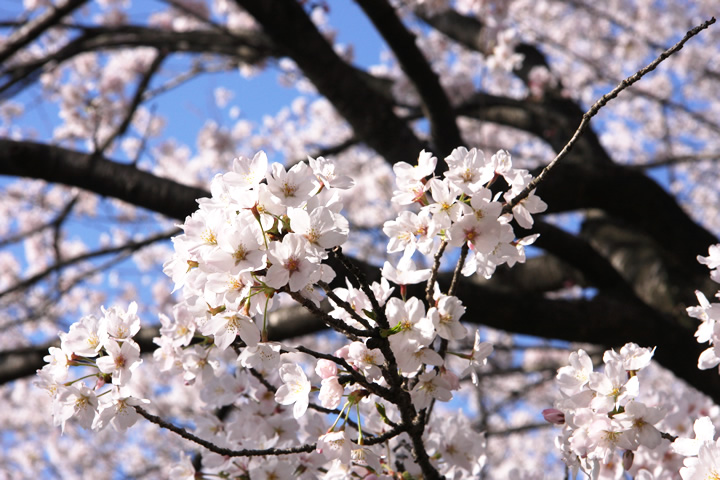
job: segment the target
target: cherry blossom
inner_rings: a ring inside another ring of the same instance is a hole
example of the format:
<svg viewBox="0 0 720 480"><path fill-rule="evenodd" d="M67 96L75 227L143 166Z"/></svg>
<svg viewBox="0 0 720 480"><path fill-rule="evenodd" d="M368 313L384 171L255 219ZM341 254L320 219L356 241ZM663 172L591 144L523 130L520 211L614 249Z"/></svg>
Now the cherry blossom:
<svg viewBox="0 0 720 480"><path fill-rule="evenodd" d="M437 307L431 307L428 312L428 316L432 321L438 335L443 338L448 339L461 339L465 337L467 333L466 329L459 321L460 317L465 313L466 309L457 297L447 296L442 295L436 302Z"/></svg>
<svg viewBox="0 0 720 480"><path fill-rule="evenodd" d="M62 123L51 135L63 148L79 141L100 158L124 153L135 168L211 190L185 221L163 268L176 287L152 287L158 307L143 306L144 313L164 311L153 357L140 358L138 305L97 309L98 300L77 299L79 316L67 311L69 331L60 335L62 348L51 347L38 384L49 393L55 422L69 432L72 418L104 439L137 423L158 431L177 419L205 441L193 457L203 469L197 472L183 452L171 477L343 478L472 477L527 478L541 470L514 455L524 450L514 438L483 434L448 402L456 395L469 405L495 401L504 384L477 374L495 348L481 337L498 343L492 367L515 371L530 355L493 330L477 331L472 346L464 342L468 328L460 322L485 322L481 315L466 315L449 272L492 277L499 265L526 262L525 248L538 236L517 237L513 224L530 229L547 206L533 191L510 209L509 204L533 180L527 169L567 132L541 117L531 139L471 115L467 101L495 101L535 116L549 105L571 111L594 96L591 72L618 78L683 27L681 19L644 26L649 7L634 3L624 18L617 17L612 6L562 6L544 2L420 1L394 5L449 97L458 133L469 147L442 145L432 118L430 133L413 123L419 142L445 152L440 175L436 155L423 149L414 166L393 157L336 103L293 55L277 61L283 82L304 95L259 124L240 117L239 106L227 118L203 119L194 150L179 141L155 140L165 122L144 105L128 113L134 135L112 138L130 105L135 77L148 79L153 89L135 94L151 100L166 88L153 71L169 52L153 48L88 52L42 70L43 95L58 104ZM705 477L715 470L716 448L704 422L697 427L699 442L678 450L691 453L681 469L662 457L672 435L664 433L670 415L689 417L690 405L663 403L651 360L655 350L628 344L603 356L604 369L594 373L590 356L581 349L558 374L559 393L541 384L522 409L482 419L490 434L512 429L534 406L563 395L546 417L563 426L557 443L569 469L582 469L595 478L620 477L624 468L637 478ZM164 34L233 32L233 57L215 51L216 67L247 77L261 71L267 60L246 60L244 49L274 50L276 40L255 15L232 2L190 1L153 15L149 24ZM646 156L645 144L670 153L691 143L714 145L711 132L692 114L698 137L685 142L674 138L673 122L688 120L684 114L661 114L636 97L623 105L637 112L626 125L611 114L606 133L588 139L613 155ZM416 118L418 110L431 117L432 109L396 51L364 80L384 90L385 118L368 118L369 124ZM30 274L86 250L54 233L31 236L25 244ZM434 29L429 16L449 11L483 23L476 42L489 42L484 51L473 51ZM683 97L682 79L704 64L713 57L694 52L697 58L645 91L670 110L668 96ZM702 321L696 337L712 343L699 360L704 369L716 364L717 329L712 304L698 294L700 305L689 313ZM352 47L338 43L323 4L300 7L342 60L354 63ZM77 33L69 26L42 38L7 65L53 53ZM283 313L293 312L284 324L305 333L308 313L295 313L296 301L333 334L289 340L274 321ZM540 37L550 45L574 44L574 51L546 50L546 65L526 71L533 52L518 53ZM121 4L100 3L102 25L123 27L128 18ZM578 12L573 28L545 28L547 19L561 20L566 7ZM34 206L35 222L17 221L31 231L51 217L50 209ZM64 209L69 192L40 192L44 202ZM279 454L228 456L219 451L274 448ZM80 194L68 204L93 216L96 209ZM643 122L652 123L655 138L626 134ZM339 162L321 157L293 163L313 151L336 151ZM211 97L222 110L233 92L217 87ZM157 265L154 255L159 249L134 255L137 265ZM363 276L385 261L381 282L369 284ZM144 396L153 397L152 409L166 419L160 422L140 408ZM111 208L124 220L140 215L134 207L122 205ZM287 163L269 165L267 154L238 155L261 147ZM4 105L2 130L23 112ZM145 294L117 279L128 302ZM547 462L551 442L536 441L537 455ZM427 281L438 283L408 298L409 286ZM490 156L472 145L508 146ZM603 69L596 64L599 58L624 58ZM716 268L714 247L700 261ZM584 35L583 42L566 42L574 28ZM588 147L577 145L587 163L595 161ZM511 392L522 390L511 377L504 385ZM74 456L102 460L75 447ZM692 103L715 96L704 89ZM129 228L117 232L117 239L133 237ZM198 71L211 65L200 59L192 67ZM158 452L171 443L154 438ZM389 238L387 245L377 239L381 228ZM38 306L33 294L28 296L29 310ZM485 106L483 112L496 116L499 109ZM0 286L15 275L4 271ZM267 342L278 334L284 343ZM401 286L395 293L387 280Z"/></svg>
<svg viewBox="0 0 720 480"><path fill-rule="evenodd" d="M109 339L104 345L107 355L97 359L97 366L100 371L112 375L112 383L118 385L126 385L130 382L133 372L143 361L140 357L140 348L133 340L125 340L121 345L113 339Z"/></svg>
<svg viewBox="0 0 720 480"><path fill-rule="evenodd" d="M91 427L97 411L98 405L98 400L95 392L84 385L79 386L81 387L68 386L61 389L58 394L56 401L60 406L54 418L55 423L61 426L64 432L66 421L72 418L78 422L83 427L87 429Z"/></svg>
<svg viewBox="0 0 720 480"><path fill-rule="evenodd" d="M422 409L427 408L434 399L447 402L452 398L452 394L450 390L450 384L439 376L433 371L429 371L423 373L418 376L418 382L411 392L412 399L413 403L417 409Z"/></svg>
<svg viewBox="0 0 720 480"><path fill-rule="evenodd" d="M215 345L219 348L224 350L235 340L236 336L240 337L246 345L253 347L257 345L261 338L259 329L251 318L240 314L225 315L221 313L216 315L202 327L202 333L213 334L215 341Z"/></svg>
<svg viewBox="0 0 720 480"><path fill-rule="evenodd" d="M466 369L462 372L462 376L470 374L474 385L478 385L479 383L477 372L479 368L487 363L487 359L494 349L493 345L489 342L482 342L480 332L478 329L475 334L473 347L469 357L469 364Z"/></svg>
<svg viewBox="0 0 720 480"><path fill-rule="evenodd" d="M290 233L284 237L282 243L273 243L268 253L272 265L268 270L265 281L270 286L277 289L287 285L291 291L297 291L320 279L321 273L316 264L307 257L306 253L308 241L301 234Z"/></svg>
<svg viewBox="0 0 720 480"><path fill-rule="evenodd" d="M288 172L278 163L273 163L271 170L271 174L267 178L269 191L282 202L289 207L299 207L310 198L310 194L316 187L316 183L312 175L312 171L308 165L304 163L295 164Z"/></svg>
<svg viewBox="0 0 720 480"><path fill-rule="evenodd" d="M325 456L328 460L338 459L345 464L349 464L351 456L351 443L346 437L345 431L341 430L327 433L318 438L317 451Z"/></svg>
<svg viewBox="0 0 720 480"><path fill-rule="evenodd" d="M93 429L97 430L101 430L109 424L118 432L122 433L132 426L141 417L133 407L148 402L133 397L124 395L120 390L112 390L110 401L104 403L99 406L98 414L95 418L93 424Z"/></svg>
<svg viewBox="0 0 720 480"><path fill-rule="evenodd" d="M307 409L309 400L308 396L310 392L311 385L301 367L296 364L285 363L279 368L280 376L284 383L277 391L275 395L275 400L282 405L287 405L294 404L293 410L293 414L296 419L301 417Z"/></svg>

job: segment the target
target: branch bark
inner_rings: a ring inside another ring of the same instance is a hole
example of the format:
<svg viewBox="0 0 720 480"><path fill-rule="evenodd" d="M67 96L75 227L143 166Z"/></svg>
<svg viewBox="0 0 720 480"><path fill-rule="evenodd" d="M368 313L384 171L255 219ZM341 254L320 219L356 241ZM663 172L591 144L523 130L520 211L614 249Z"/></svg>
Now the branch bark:
<svg viewBox="0 0 720 480"><path fill-rule="evenodd" d="M236 0L239 6L245 9L262 25L264 32L274 40L283 53L293 60L322 95L326 97L353 128L355 135L391 163L402 161L410 163L415 161L419 152L427 146L418 138L407 123L399 118L393 111L393 104L366 83L353 68L340 58L308 17L300 3L293 0L265 0L261 2L250 0Z"/></svg>
<svg viewBox="0 0 720 480"><path fill-rule="evenodd" d="M169 217L182 220L197 209L196 199L210 196L209 192L203 189L185 185L140 170L131 165L114 162L103 156L83 153L61 147L27 141L15 141L7 139L0 139L0 175L18 176L44 180L51 183L57 183L78 187L105 197L112 197Z"/></svg>
<svg viewBox="0 0 720 480"><path fill-rule="evenodd" d="M434 152L441 158L450 154L453 149L464 144L456 120L454 111L437 75L432 69L427 59L417 46L415 35L407 29L398 16L394 8L385 0L355 0L359 5L391 48L406 75L419 94L423 110L429 121Z"/></svg>
<svg viewBox="0 0 720 480"><path fill-rule="evenodd" d="M0 98L13 95L30 83L41 73L43 68L50 64L60 64L81 53L132 47L152 47L165 54L180 52L223 55L245 64L256 64L272 56L276 56L277 52L271 40L260 32L250 30L246 31L236 31L231 34L214 31L186 31L182 32L161 30L135 25L123 25L115 27L79 27L81 34L53 52L36 59L0 67L0 78L4 80L0 87Z"/></svg>

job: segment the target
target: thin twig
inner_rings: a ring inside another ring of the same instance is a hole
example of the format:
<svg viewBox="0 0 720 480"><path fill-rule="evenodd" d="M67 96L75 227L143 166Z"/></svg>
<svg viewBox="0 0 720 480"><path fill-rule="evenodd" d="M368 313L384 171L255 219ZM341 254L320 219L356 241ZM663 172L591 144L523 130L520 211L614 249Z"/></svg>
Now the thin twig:
<svg viewBox="0 0 720 480"><path fill-rule="evenodd" d="M117 246L102 249L92 252L84 253L68 259L58 262L44 270L15 284L0 292L0 298L16 291L27 288L40 281L52 273L68 266L97 257L129 250L135 251L159 241L165 240L179 233L178 228L167 232L162 232L139 241Z"/></svg>
<svg viewBox="0 0 720 480"><path fill-rule="evenodd" d="M661 167L673 166L685 163L697 163L706 161L713 162L720 160L720 153L714 153L710 153L686 155L669 156L656 159L643 163L638 163L627 168L638 170L643 170Z"/></svg>
<svg viewBox="0 0 720 480"><path fill-rule="evenodd" d="M142 416L152 423L171 431L186 439L204 447L213 452L223 456L234 457L247 457L272 455L272 456L302 453L309 453L316 449L316 444L308 444L298 447L283 449L275 449L275 448L256 450L251 449L235 450L219 447L213 443L200 438L182 428L165 421L161 418L148 412L139 406L134 406L135 410Z"/></svg>
<svg viewBox="0 0 720 480"><path fill-rule="evenodd" d="M543 169L541 173L530 182L522 191L503 207L502 214L510 213L512 209L528 196L546 176L551 169L572 150L574 145L587 128L592 117L611 100L617 97L619 93L638 81L645 75L653 70L663 61L681 49L688 40L716 22L715 16L692 29L676 44L663 52L651 63L623 81L610 92L601 97L583 116L582 120L572 137L557 156Z"/></svg>
<svg viewBox="0 0 720 480"><path fill-rule="evenodd" d="M19 326L27 322L37 321L41 320L46 321L50 321L50 314L59 304L64 295L88 278L92 277L97 274L103 272L125 260L133 253L131 252L120 252L120 254L108 261L103 263L92 269L82 272L76 277L71 279L69 283L63 283L64 287L54 291L46 297L38 307L28 307L27 312L23 317L14 319L11 322L0 325L0 334L14 327Z"/></svg>
<svg viewBox="0 0 720 480"><path fill-rule="evenodd" d="M448 291L448 295L450 296L454 295L455 290L458 283L460 274L464 265L466 258L469 252L469 248L467 242L461 248L460 258L458 260L452 279L450 287Z"/></svg>
<svg viewBox="0 0 720 480"><path fill-rule="evenodd" d="M284 449L279 449L273 448L256 450L252 449L234 450L217 446L213 443L196 436L185 429L164 420L158 416L151 414L139 406L134 406L135 410L142 416L149 421L180 436L185 439L200 445L213 452L223 456L237 457L273 456L303 453L310 453L316 449L317 444L306 444L302 446ZM369 445L380 444L404 432L404 428L398 426L378 436L369 435L363 439L363 445ZM353 443L358 443L356 438Z"/></svg>
<svg viewBox="0 0 720 480"><path fill-rule="evenodd" d="M53 26L63 18L82 6L88 0L70 0L59 6L54 5L50 5L48 9L35 19L21 24L18 30L9 35L9 37L4 39L2 47L0 49L0 64L2 64L19 50L28 45Z"/></svg>
<svg viewBox="0 0 720 480"><path fill-rule="evenodd" d="M510 427L504 430L488 431L484 434L489 437L496 436L503 436L527 432L527 431L543 429L553 426L554 425L550 423L545 422L543 423L535 423L523 425L515 427Z"/></svg>
<svg viewBox="0 0 720 480"><path fill-rule="evenodd" d="M426 289L425 293L428 306L432 306L434 304L433 299L433 289L439 270L441 259L448 244L446 240L443 240L441 243L437 253L435 254L434 259L433 266L431 272L431 276L428 280L426 285Z"/></svg>
<svg viewBox="0 0 720 480"><path fill-rule="evenodd" d="M337 247L329 251L335 258L339 260L349 273L351 273L360 286L360 288L366 295L370 301L376 316L375 320L380 328L389 328L389 324L385 316L385 311L380 306L363 272L359 270L357 266L352 263L343 253L341 247Z"/></svg>
<svg viewBox="0 0 720 480"><path fill-rule="evenodd" d="M125 116L120 124L116 128L103 142L97 149L95 153L102 155L115 140L125 134L131 123L139 107L143 100L145 94L149 87L151 79L158 71L162 63L167 58L167 52L159 51L142 77L130 102Z"/></svg>
<svg viewBox="0 0 720 480"><path fill-rule="evenodd" d="M328 284L324 282L318 282L318 285L324 289L327 297L344 310L356 321L369 330L373 330L368 320L362 317L355 311L350 303L339 298Z"/></svg>
<svg viewBox="0 0 720 480"><path fill-rule="evenodd" d="M343 367L351 379L361 385L370 392L378 396L387 400L392 399L390 390L375 383L369 382L365 376L348 364L346 360L343 358L332 355L320 353L303 346L293 347L298 351L310 355L316 358L320 358L331 361Z"/></svg>
<svg viewBox="0 0 720 480"><path fill-rule="evenodd" d="M318 317L329 326L335 330L353 340L358 340L362 337L374 337L374 332L355 328L348 325L344 322L336 319L326 313L316 306L311 300L307 299L297 292L292 292L288 291L287 293L296 301Z"/></svg>

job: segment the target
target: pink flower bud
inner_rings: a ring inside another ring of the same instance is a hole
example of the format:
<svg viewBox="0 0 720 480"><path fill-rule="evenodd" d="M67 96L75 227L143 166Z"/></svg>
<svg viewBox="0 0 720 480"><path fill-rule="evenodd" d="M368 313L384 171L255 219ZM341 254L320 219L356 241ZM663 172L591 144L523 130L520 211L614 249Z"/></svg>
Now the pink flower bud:
<svg viewBox="0 0 720 480"><path fill-rule="evenodd" d="M323 380L328 378L337 376L337 367L335 363L331 361L324 359L319 359L316 365L315 371Z"/></svg>
<svg viewBox="0 0 720 480"><path fill-rule="evenodd" d="M558 425L561 425L565 423L565 417L563 412L557 409L552 408L542 410L542 415L547 422Z"/></svg>
<svg viewBox="0 0 720 480"><path fill-rule="evenodd" d="M623 467L626 471L629 470L632 466L634 458L634 452L630 450L627 450L623 453L622 460Z"/></svg>
<svg viewBox="0 0 720 480"><path fill-rule="evenodd" d="M339 349L335 352L335 356L346 359L347 361L348 357L349 347L350 346L346 345Z"/></svg>
<svg viewBox="0 0 720 480"><path fill-rule="evenodd" d="M450 390L460 390L460 384L458 376L452 371L445 369L441 369L441 376L444 380L448 382Z"/></svg>

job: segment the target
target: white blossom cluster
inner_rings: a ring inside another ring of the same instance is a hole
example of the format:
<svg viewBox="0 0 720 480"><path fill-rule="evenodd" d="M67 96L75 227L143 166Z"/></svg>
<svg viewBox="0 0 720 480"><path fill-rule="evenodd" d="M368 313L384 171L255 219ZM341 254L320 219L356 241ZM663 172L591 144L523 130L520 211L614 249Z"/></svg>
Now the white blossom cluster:
<svg viewBox="0 0 720 480"><path fill-rule="evenodd" d="M126 311L114 307L102 310L102 319L89 314L70 326L69 332L60 334L61 342L60 347L49 347L49 355L43 359L49 363L38 371L39 381L35 384L51 393L53 400L53 422L64 430L67 421L73 417L82 427L100 431L110 423L118 432L123 432L137 421L139 415L133 407L148 402L138 398L132 383L133 372L143 361L140 357L140 347L132 338L140 329L140 320L137 314L137 304L133 302ZM70 366L86 368L85 376L68 381ZM94 385L87 386L86 379L94 379Z"/></svg>
<svg viewBox="0 0 720 480"><path fill-rule="evenodd" d="M650 383L641 390L639 372L648 366L654 351L629 342L619 352L607 351L603 356L604 368L602 373L594 372L590 356L583 350L571 353L568 366L560 368L557 375L557 384L564 397L552 408L543 410L546 421L564 426L556 442L566 464L576 472L580 469L594 479L621 478L628 472L638 479L677 478L678 473L683 480L696 480L720 477L720 440L715 440L715 428L712 417L717 417L717 407L708 408L713 404L690 390L680 399L669 392L660 395L653 393L662 389L660 385ZM695 334L699 343L709 342L711 346L699 356L698 369L710 369L720 364L720 303L710 303L702 292L695 291L700 305L687 308L688 314L702 322ZM698 256L698 261L711 269L710 277L720 284L720 245L712 245L708 257ZM699 415L693 426L695 439L685 438L687 433L686 420ZM640 401L641 391L648 398L647 402Z"/></svg>
<svg viewBox="0 0 720 480"><path fill-rule="evenodd" d="M322 469L326 478L373 474L390 479L395 467L386 450L370 441L406 419L409 411L421 412L437 402L449 402L465 377L478 385L477 372L494 348L476 332L470 351L454 350L469 334L460 321L467 308L450 292L443 293L437 283L430 306L418 297L406 298L406 285L429 280L431 269L417 270L411 258L416 252L431 257L447 247L464 247L462 273L490 276L497 265L525 261L524 246L535 239L516 240L510 221L514 218L525 228L532 224L531 214L545 210L545 204L532 193L503 215L500 193L493 195L488 187L501 176L509 186L505 201L513 199L531 180L527 171L512 168L509 153L500 151L487 161L481 151L458 148L445 160L449 166L442 179L433 176L437 159L425 151L420 154L417 167L402 163L395 165L398 187L393 201L406 207L418 202L419 214L407 210L385 225L389 252L404 252L397 265L386 261L380 282L364 285L346 271L346 287L330 288L328 284L339 274L326 262L346 240L349 231L337 190L352 187L351 178L338 174L334 165L321 157L286 168L278 164L269 165L265 153L235 159L232 171L215 177L211 185L212 198L199 199L199 209L185 220L183 234L174 238L175 256L163 268L183 295L171 318L161 314L161 336L155 339L154 365L162 372L180 376L208 410L234 405L240 413L222 425L210 416L196 423L195 433L223 448L283 449L307 442L317 445L309 456L269 455L241 460L206 452L203 461L204 473L234 476L262 470L283 479L301 470L314 479ZM131 395L132 371L141 363L139 346L131 339L140 328L134 302L126 313L112 307L101 320L85 316L63 335L61 348L50 349L49 364L40 373L46 389L54 391L56 423L62 425L73 416L85 427L101 428L109 422L119 429L127 429L139 415L133 407L142 401ZM465 479L478 474L483 464L483 435L474 431L460 413L452 422L429 418L424 435L431 461L441 474ZM347 337L346 343L321 352L269 341L268 312L277 306L279 294L288 295L322 317L328 325ZM68 365L95 368L86 377L98 381L94 388L67 382ZM330 429L310 407L337 415ZM411 443L405 433L390 438L395 449ZM111 394L98 401L97 386L112 384ZM357 420L357 438L348 432L351 409ZM447 359L460 358L465 369L454 373ZM403 404L392 389L402 387L409 400ZM327 315L320 308L326 298L332 307ZM400 286L400 297L394 296L390 281ZM422 473L411 460L403 468ZM253 415L252 428L242 419ZM186 460L182 470L194 474Z"/></svg>
<svg viewBox="0 0 720 480"><path fill-rule="evenodd" d="M704 343L709 342L711 346L700 355L698 362L698 368L702 370L712 368L720 364L720 303L714 302L710 303L703 293L698 290L695 292L700 304L699 306L690 307L686 310L690 316L698 319L702 322L695 333L698 343ZM699 262L706 265L711 269L710 276L713 281L720 283L720 244L711 246L710 245L708 257L697 256ZM716 295L720 299L720 290Z"/></svg>
<svg viewBox="0 0 720 480"><path fill-rule="evenodd" d="M695 434L695 439L679 438L675 440L672 446L673 451L686 457L684 461L684 466L678 470L683 480L710 479L717 478L720 471L720 439L715 440L715 428L709 416L702 416L694 422L693 430Z"/></svg>
<svg viewBox="0 0 720 480"><path fill-rule="evenodd" d="M502 149L487 160L481 150L458 147L444 160L449 166L442 179L433 176L437 162L437 158L424 151L420 154L417 167L401 162L394 166L398 189L394 193L392 201L399 205L421 204L420 212L403 211L395 221L386 222L382 230L390 237L387 253L403 251L404 264L417 250L424 255L432 255L437 248L436 237L442 237L450 247L470 246L470 252L461 272L467 276L477 273L489 278L494 273L496 266L506 263L512 265L525 260L524 246L533 242L538 236L517 240L510 221L514 218L522 228L530 228L533 223L532 214L544 211L548 206L532 192L512 209L512 214L502 214L503 204L500 200L500 193L493 195L489 187L501 176L510 188L502 197L508 202L518 195L533 178L527 170L513 168L510 154ZM415 281L398 281L395 283L414 283L424 280L419 273Z"/></svg>
<svg viewBox="0 0 720 480"><path fill-rule="evenodd" d="M714 441L715 429L709 416L703 416L695 421L694 428L696 439L677 439L673 445L673 451L687 457L684 462L684 467L679 470L683 480L714 478L720 477L720 440ZM687 308L688 314L702 322L695 333L698 343L710 342L711 347L702 352L698 360L698 368L703 370L712 368L720 364L720 303L714 302L710 303L702 292L696 290L696 295L701 305ZM696 257L700 263L707 265L710 270L710 276L713 281L720 283L720 244L709 246L709 253L707 257L700 256ZM715 295L720 298L720 291Z"/></svg>
<svg viewBox="0 0 720 480"><path fill-rule="evenodd" d="M174 279L176 291L181 287L185 306L189 315L176 315L175 321L163 330L162 349L186 347L196 329L202 335L213 337L215 346L224 351L238 335L248 347L256 347L262 334L252 317L263 318L272 307L275 293L284 290L298 293L319 305L320 296L314 287L319 281L328 282L334 278L334 271L322 262L328 255L326 250L341 245L348 236L348 223L339 212L342 208L337 192L337 188L349 188L353 183L347 176L336 175L334 166L323 158L310 159L310 165L300 162L287 171L281 164L273 164L269 173L267 156L261 151L252 159L242 157L235 159L232 171L215 177L211 185L212 198L199 200L200 208L183 224L184 234L174 238L175 257L165 264L165 272Z"/></svg>
<svg viewBox="0 0 720 480"><path fill-rule="evenodd" d="M663 405L650 405L638 400L641 389L639 372L650 364L655 349L643 348L629 342L617 352L608 349L603 356L604 367L602 372L595 372L590 356L582 349L570 354L569 365L558 369L557 383L563 396L556 404L554 408L543 411L545 418L550 422L564 425L562 432L555 442L563 453L563 461L576 472L580 469L594 479L615 477L600 477L601 471L609 464L622 465L626 470L630 469L635 451L642 446L652 449L658 447L663 440L662 433L654 426L665 417L667 411Z"/></svg>

